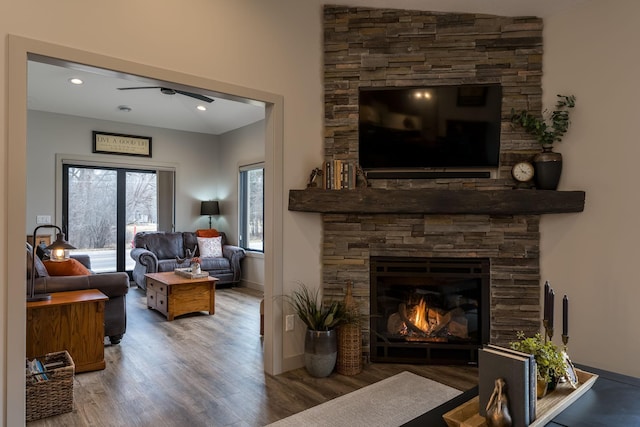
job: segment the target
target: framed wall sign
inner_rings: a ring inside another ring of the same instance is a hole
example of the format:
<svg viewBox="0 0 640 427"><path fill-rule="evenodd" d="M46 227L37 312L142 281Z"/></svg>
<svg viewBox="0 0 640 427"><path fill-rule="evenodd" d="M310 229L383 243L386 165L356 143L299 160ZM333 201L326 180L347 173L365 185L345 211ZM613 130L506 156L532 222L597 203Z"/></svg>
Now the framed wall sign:
<svg viewBox="0 0 640 427"><path fill-rule="evenodd" d="M133 156L152 157L152 138L148 137L104 132L93 131L93 153L99 153L125 155Z"/></svg>

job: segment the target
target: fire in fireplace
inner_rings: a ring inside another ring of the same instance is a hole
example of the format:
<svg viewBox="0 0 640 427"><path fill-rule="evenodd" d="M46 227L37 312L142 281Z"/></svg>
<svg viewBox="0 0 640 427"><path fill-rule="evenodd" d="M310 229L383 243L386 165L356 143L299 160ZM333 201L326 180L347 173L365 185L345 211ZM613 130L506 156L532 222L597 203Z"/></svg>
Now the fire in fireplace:
<svg viewBox="0 0 640 427"><path fill-rule="evenodd" d="M406 257L372 257L370 261L371 353L372 361L383 362L430 363L477 363L477 349L489 340L489 260L482 258L428 258Z"/></svg>

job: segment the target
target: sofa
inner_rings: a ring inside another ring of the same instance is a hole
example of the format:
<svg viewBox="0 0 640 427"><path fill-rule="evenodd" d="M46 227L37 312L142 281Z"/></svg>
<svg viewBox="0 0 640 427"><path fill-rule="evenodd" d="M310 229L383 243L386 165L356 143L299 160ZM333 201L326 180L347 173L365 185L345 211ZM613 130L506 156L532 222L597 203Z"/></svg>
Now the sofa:
<svg viewBox="0 0 640 427"><path fill-rule="evenodd" d="M110 343L114 345L119 343L125 334L127 322L126 311L126 298L129 288L129 278L126 272L119 272L92 274L90 259L88 255L74 255L73 258L89 270L90 274L86 275L53 276L48 274L45 264L36 256L35 294L48 294L58 292L92 289L97 289L110 298L105 302L104 323L104 335L109 337ZM31 258L32 251L30 246L27 242L27 280L30 280Z"/></svg>
<svg viewBox="0 0 640 427"><path fill-rule="evenodd" d="M129 255L135 260L135 266L132 275L135 282L140 289L146 289L145 273L170 272L177 268L184 268L189 267L191 257L196 256L200 257L201 270L219 279L215 286L232 286L240 281L241 275L241 261L245 256L245 250L239 247L227 244L225 232L217 232L222 239L222 256L216 257L201 257L196 232L140 232L135 235L134 242L134 247Z"/></svg>

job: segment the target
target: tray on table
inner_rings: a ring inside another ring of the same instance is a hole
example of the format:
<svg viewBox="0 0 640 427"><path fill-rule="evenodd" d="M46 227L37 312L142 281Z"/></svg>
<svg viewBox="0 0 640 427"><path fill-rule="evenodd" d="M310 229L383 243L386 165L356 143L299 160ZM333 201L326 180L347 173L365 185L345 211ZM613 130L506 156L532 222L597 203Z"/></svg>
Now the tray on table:
<svg viewBox="0 0 640 427"><path fill-rule="evenodd" d="M545 425L561 412L574 402L592 387L599 375L576 369L579 384L575 390L569 383L559 383L554 391L551 392L536 402L536 420L528 426L532 427L540 427ZM478 414L479 404L479 399L477 396L454 409L444 414L443 418L449 427L487 427L486 419Z"/></svg>

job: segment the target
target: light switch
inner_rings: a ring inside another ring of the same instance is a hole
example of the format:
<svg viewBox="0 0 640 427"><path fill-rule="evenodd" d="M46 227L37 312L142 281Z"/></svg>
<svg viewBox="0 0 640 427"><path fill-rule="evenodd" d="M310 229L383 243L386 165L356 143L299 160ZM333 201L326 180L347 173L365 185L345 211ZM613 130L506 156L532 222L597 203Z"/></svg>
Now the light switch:
<svg viewBox="0 0 640 427"><path fill-rule="evenodd" d="M37 215L36 222L36 224L51 224L51 216L49 215Z"/></svg>

